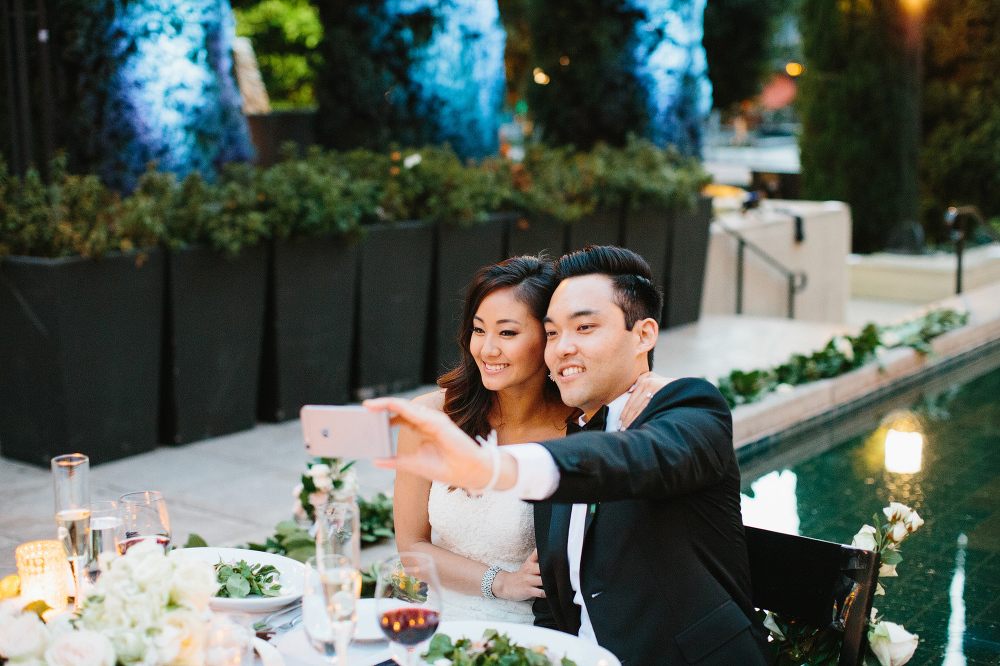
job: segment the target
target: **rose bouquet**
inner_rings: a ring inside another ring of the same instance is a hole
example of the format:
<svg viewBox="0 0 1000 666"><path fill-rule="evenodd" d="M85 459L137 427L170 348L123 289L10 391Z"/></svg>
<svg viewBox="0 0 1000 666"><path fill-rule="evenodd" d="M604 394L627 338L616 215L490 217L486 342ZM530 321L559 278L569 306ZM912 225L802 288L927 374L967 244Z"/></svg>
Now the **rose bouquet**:
<svg viewBox="0 0 1000 666"><path fill-rule="evenodd" d="M293 512L297 521L311 523L315 522L315 508L325 503L355 500L358 492L358 483L356 473L353 467L354 461L343 464L339 458L322 458L308 464L307 471L301 476L301 482L293 490L295 501Z"/></svg>
<svg viewBox="0 0 1000 666"><path fill-rule="evenodd" d="M763 623L771 634L777 652L776 665L781 666L807 664L814 666L833 665L837 663L840 649L840 633L827 627L815 627L785 620L780 615L767 611ZM883 511L887 521L881 522L877 514L873 515L875 526L865 524L852 540L852 546L880 553L879 578L899 577L895 567L902 561L899 544L925 522L914 510L900 503L892 502ZM877 608L873 608L869 622L868 636L869 648L865 662L871 666L901 666L912 658L920 637L907 631L901 626L878 616ZM879 581L875 594L884 596L885 590Z"/></svg>
<svg viewBox="0 0 1000 666"><path fill-rule="evenodd" d="M207 604L218 588L213 568L209 563L168 556L160 545L152 541L145 541L132 546L125 555L108 561L106 570L85 597L83 607L78 613L60 615L44 623L35 609L19 599L6 600L0 608L0 660L23 666L137 666L199 665L204 663L208 619L212 616Z"/></svg>

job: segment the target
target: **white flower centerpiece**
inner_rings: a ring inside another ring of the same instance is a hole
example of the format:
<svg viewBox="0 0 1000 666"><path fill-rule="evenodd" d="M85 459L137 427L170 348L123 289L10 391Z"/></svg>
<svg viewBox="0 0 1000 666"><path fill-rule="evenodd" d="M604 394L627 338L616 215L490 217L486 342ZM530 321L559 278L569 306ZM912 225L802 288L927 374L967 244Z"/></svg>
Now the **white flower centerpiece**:
<svg viewBox="0 0 1000 666"><path fill-rule="evenodd" d="M840 634L832 629L804 626L800 623L788 623L779 615L767 611L763 623L770 632L777 650L776 666L790 666L802 664L817 666L837 664L840 645ZM882 510L887 520L883 524L875 513L873 522L880 526L864 525L852 540L851 546L877 552L880 556L879 578L899 577L895 567L902 561L899 544L925 522L915 511L902 503L891 502ZM902 626L879 617L877 608L872 608L868 632L869 648L865 663L869 666L901 666L911 659L918 644L919 636L906 631ZM885 595L885 590L879 581L875 595Z"/></svg>
<svg viewBox="0 0 1000 666"><path fill-rule="evenodd" d="M310 525L315 522L315 509L328 502L357 502L358 482L356 472L353 467L355 461L344 463L340 458L320 458L308 464L307 471L301 476L301 482L293 490L294 502L293 511L297 523Z"/></svg>
<svg viewBox="0 0 1000 666"><path fill-rule="evenodd" d="M159 544L152 540L136 543L123 556L108 560L106 570L85 597L82 609L77 613L67 613L43 622L37 613L21 599L9 599L0 606L0 661L24 666L198 666L205 663L205 644L211 612L207 604L219 587L212 564L167 555Z"/></svg>

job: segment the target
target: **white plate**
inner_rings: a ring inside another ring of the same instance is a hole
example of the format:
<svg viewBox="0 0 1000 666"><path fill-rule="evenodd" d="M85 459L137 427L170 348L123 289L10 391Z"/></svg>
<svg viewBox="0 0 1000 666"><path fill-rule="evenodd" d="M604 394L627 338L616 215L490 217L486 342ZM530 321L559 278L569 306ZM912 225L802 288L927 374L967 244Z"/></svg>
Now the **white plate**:
<svg viewBox="0 0 1000 666"><path fill-rule="evenodd" d="M387 639L380 627L376 615L375 604L375 600L370 598L363 598L358 600L356 608L357 621L354 640L362 642L371 642L386 641Z"/></svg>
<svg viewBox="0 0 1000 666"><path fill-rule="evenodd" d="M620 661L609 651L599 646L566 633L526 624L482 621L446 621L440 623L437 634L447 634L453 642L459 638L480 639L486 629L495 629L498 633L507 635L519 646L526 647L537 645L543 645L559 659L565 656L573 661L579 666L621 666Z"/></svg>
<svg viewBox="0 0 1000 666"><path fill-rule="evenodd" d="M303 564L286 557L270 553L243 549L203 547L204 548L185 548L172 551L175 556L192 558L215 565L221 560L229 565L244 559L249 564L270 564L278 570L281 596L275 597L260 597L256 596L240 599L213 597L209 604L212 609L220 612L235 611L254 613L273 612L299 600L303 592L305 568Z"/></svg>

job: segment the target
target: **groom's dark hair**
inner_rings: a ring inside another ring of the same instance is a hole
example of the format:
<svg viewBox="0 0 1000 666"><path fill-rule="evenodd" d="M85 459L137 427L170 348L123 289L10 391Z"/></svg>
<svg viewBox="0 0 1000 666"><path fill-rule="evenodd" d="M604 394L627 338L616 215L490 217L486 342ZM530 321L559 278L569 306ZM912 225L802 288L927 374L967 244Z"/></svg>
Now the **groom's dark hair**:
<svg viewBox="0 0 1000 666"><path fill-rule="evenodd" d="M558 281L573 277L596 274L608 276L612 281L615 303L623 310L626 329L632 330L636 323L642 319L651 318L659 322L663 305L662 291L654 284L652 271L648 263L638 254L630 250L614 246L592 246L565 255L555 262L556 277ZM653 349L648 354L649 368L653 366Z"/></svg>

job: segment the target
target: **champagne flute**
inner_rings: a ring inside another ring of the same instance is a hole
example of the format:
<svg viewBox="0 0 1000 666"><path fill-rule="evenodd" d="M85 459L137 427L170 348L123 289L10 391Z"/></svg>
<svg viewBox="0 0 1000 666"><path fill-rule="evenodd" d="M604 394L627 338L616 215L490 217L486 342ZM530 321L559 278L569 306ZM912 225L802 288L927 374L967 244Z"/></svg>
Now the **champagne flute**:
<svg viewBox="0 0 1000 666"><path fill-rule="evenodd" d="M91 562L88 571L88 577L91 582L96 582L107 559L114 556L118 555L118 528L121 522L116 502L112 501L91 502L90 509ZM105 561L101 560L103 555Z"/></svg>
<svg viewBox="0 0 1000 666"><path fill-rule="evenodd" d="M418 646L431 638L437 630L442 609L442 597L440 584L433 560L428 554L404 552L380 562L376 584L375 603L377 620L383 632L393 645L406 651L405 666L416 666L418 653Z"/></svg>
<svg viewBox="0 0 1000 666"><path fill-rule="evenodd" d="M171 533L169 518L162 494L156 491L141 491L122 495L119 500L118 510L121 523L118 528L118 549L121 554L125 554L132 545L147 539L154 539L166 550L170 549Z"/></svg>
<svg viewBox="0 0 1000 666"><path fill-rule="evenodd" d="M330 660L331 665L347 666L347 651L357 622L356 603L360 593L361 577L348 558L331 554L323 554L309 559L306 564L302 602L302 622L305 633L312 647Z"/></svg>
<svg viewBox="0 0 1000 666"><path fill-rule="evenodd" d="M335 555L348 559L352 568L358 569L360 565L360 520L358 508L355 503L341 502L331 502L317 507L315 515L317 528L316 539L317 558L327 555Z"/></svg>
<svg viewBox="0 0 1000 666"><path fill-rule="evenodd" d="M74 603L76 610L82 607L83 578L85 569L91 560L89 470L89 459L86 455L75 453L54 457L51 461L55 494L55 515L58 536L68 559L72 565L75 585Z"/></svg>

